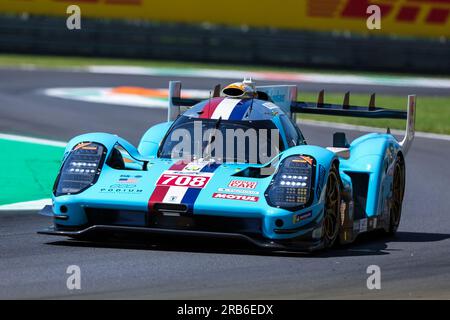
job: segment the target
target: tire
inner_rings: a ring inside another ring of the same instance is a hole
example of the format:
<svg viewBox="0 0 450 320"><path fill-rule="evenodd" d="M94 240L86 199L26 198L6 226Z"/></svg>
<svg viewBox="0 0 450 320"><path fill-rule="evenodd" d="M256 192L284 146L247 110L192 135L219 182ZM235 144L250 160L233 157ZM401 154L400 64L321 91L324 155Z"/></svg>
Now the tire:
<svg viewBox="0 0 450 320"><path fill-rule="evenodd" d="M341 192L337 169L333 166L330 170L327 181L326 188L326 193L324 209L324 217L322 223L322 235L323 245L325 249L333 246L336 242L339 237L340 225L340 214L341 196Z"/></svg>
<svg viewBox="0 0 450 320"><path fill-rule="evenodd" d="M388 233L393 236L397 231L401 219L403 196L404 198L405 184L405 169L404 162L400 159L398 159L395 164L392 187L392 195L390 205L389 220L389 224Z"/></svg>

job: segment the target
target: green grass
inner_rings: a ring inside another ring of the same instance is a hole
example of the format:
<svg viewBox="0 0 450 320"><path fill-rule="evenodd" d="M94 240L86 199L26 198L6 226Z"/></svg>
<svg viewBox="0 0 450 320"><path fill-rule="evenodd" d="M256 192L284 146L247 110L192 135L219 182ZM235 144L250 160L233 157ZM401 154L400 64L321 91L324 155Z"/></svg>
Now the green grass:
<svg viewBox="0 0 450 320"><path fill-rule="evenodd" d="M417 108L416 119L416 130L420 131L444 134L450 134L450 97L418 96L416 104ZM330 116L314 115L306 115L298 115L304 119L318 120L376 127L398 129L404 129L406 124L405 120L373 119L357 118ZM407 102L407 96L398 96L380 95L376 97L376 106L402 110L406 110ZM353 105L367 106L369 101L370 96L362 94L352 94L349 102ZM325 102L342 104L344 94L326 94L325 97ZM305 101L317 101L317 95L304 93L299 96L299 99Z"/></svg>
<svg viewBox="0 0 450 320"><path fill-rule="evenodd" d="M0 174L0 205L18 202L37 200L51 197L52 187L58 171L63 153L64 148L27 143L0 139L0 150L7 150L0 158L0 168L2 168Z"/></svg>
<svg viewBox="0 0 450 320"><path fill-rule="evenodd" d="M131 59L100 58L80 57L45 56L29 55L22 55L0 54L0 66L32 66L48 68L81 67L93 65L126 65L131 66L154 67L181 68L198 68L202 69L213 68L225 69L230 68L242 70L248 70L259 71L263 70L272 71L306 71L303 69L297 69L278 67L241 66L228 64L196 63L192 62L160 61L153 60Z"/></svg>

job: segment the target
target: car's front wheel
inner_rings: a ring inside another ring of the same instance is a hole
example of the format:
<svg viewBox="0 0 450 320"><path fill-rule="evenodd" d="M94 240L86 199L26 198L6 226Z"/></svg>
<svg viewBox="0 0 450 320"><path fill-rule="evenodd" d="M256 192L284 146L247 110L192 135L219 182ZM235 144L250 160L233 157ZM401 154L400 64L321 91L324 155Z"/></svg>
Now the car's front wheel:
<svg viewBox="0 0 450 320"><path fill-rule="evenodd" d="M332 247L335 243L339 235L340 221L340 212L341 192L337 169L333 166L330 170L326 186L326 193L324 209L324 216L323 220L322 229L323 242L324 248L328 248Z"/></svg>

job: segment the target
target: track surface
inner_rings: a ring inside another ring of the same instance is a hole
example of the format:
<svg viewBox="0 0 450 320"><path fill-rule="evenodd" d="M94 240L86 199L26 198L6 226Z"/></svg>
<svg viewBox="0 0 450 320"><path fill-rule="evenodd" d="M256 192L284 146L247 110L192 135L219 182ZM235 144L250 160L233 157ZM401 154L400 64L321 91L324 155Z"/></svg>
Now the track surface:
<svg viewBox="0 0 450 320"><path fill-rule="evenodd" d="M377 235L363 238L355 244L314 255L288 254L271 254L253 251L241 244L178 241L93 244L70 241L64 238L37 235L36 231L52 224L49 218L37 216L35 212L0 212L0 298L207 298L211 299L228 298L258 299L263 298L323 298L327 299L340 298L382 299L391 298L450 298L450 219L448 212L450 201L448 190L450 175L447 165L450 158L450 142L417 138L407 158L407 189L403 209L403 219L397 236L393 238ZM39 94L39 89L51 87L136 85L152 87L165 87L169 79L161 77L98 75L64 72L0 70L0 131L64 140L81 133L92 131L105 131L117 133L135 143L148 127L165 119L166 111L85 103L46 97ZM302 129L309 143L327 146L331 143L332 129L304 126ZM66 287L68 265L79 265L82 273L81 290L69 291ZM368 290L366 268L374 264L381 267L381 290ZM201 89L210 88L216 80L182 79L187 88ZM409 93L412 89L378 88L391 93ZM303 84L304 88L315 91L325 86ZM359 85L357 90L370 93L371 89ZM349 139L362 134L359 132L349 132ZM342 86L331 86L336 90L343 91Z"/></svg>

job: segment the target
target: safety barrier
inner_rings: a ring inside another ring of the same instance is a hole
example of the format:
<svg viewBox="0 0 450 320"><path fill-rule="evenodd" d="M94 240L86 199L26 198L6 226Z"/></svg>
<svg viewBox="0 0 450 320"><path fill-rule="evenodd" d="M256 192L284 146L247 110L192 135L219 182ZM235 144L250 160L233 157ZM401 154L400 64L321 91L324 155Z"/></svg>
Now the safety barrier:
<svg viewBox="0 0 450 320"><path fill-rule="evenodd" d="M172 60L246 64L315 67L374 70L425 72L432 73L450 73L450 42L443 40L372 36L341 33L286 30L267 28L245 28L205 25L157 23L116 20L82 19L82 30L67 30L65 17L20 16L2 15L0 19L0 52L37 54L76 55L96 57L116 57Z"/></svg>

